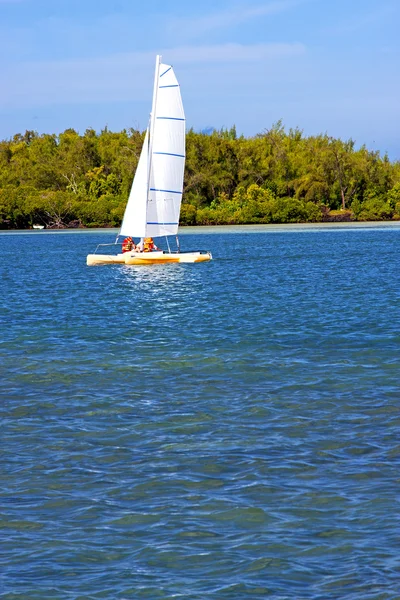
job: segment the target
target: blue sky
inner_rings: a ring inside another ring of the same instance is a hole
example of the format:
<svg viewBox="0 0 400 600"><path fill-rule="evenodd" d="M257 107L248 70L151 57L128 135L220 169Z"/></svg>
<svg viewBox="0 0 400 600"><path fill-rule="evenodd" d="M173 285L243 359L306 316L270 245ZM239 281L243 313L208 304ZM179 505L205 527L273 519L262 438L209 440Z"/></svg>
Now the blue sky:
<svg viewBox="0 0 400 600"><path fill-rule="evenodd" d="M357 146L364 144L370 149L388 153L391 159L400 160L400 38L398 31L400 20L400 0L236 0L191 2L176 0L0 0L0 53L1 59L0 118L0 139L6 139L27 129L56 134L71 126L83 133L86 128L119 130L131 127L142 129L146 128L151 102L155 55L162 54L164 62L173 65L181 86L188 128L199 130L236 126L238 132L248 136L263 132L281 118L286 128L298 126L307 135L322 133L356 141Z"/></svg>

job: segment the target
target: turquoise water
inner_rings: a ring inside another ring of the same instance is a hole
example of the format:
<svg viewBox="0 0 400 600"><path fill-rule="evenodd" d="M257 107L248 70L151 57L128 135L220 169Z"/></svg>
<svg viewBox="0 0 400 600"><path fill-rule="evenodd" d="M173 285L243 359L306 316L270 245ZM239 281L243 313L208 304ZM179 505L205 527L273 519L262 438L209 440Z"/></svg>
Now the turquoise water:
<svg viewBox="0 0 400 600"><path fill-rule="evenodd" d="M0 594L2 599L253 599L400 599L399 519L400 461L399 365L400 343L400 227L367 229L270 230L250 233L190 233L181 237L183 249L210 249L215 257L211 263L136 267L115 266L86 267L85 257L100 242L113 241L111 232L0 234L1 277L0 396L2 458L0 472Z"/></svg>

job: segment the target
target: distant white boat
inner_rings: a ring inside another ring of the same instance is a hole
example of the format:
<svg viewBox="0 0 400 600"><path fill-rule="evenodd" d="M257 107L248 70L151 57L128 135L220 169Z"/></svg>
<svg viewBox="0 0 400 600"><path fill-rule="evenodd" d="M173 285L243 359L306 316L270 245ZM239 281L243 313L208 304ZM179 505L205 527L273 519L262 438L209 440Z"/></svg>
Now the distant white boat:
<svg viewBox="0 0 400 600"><path fill-rule="evenodd" d="M171 65L161 64L161 57L157 55L155 73L152 110L143 145L121 227L115 243L117 243L119 236L128 236L124 242L130 240L131 248L123 247L122 252L114 255L88 254L86 264L91 265L117 263L135 265L209 261L212 257L210 252L202 251L180 252L178 237L176 253L169 249L168 236L177 236L183 189L185 158L185 118L179 85ZM145 251L154 248L152 238L166 236L169 251ZM133 249L131 236L140 238L142 242L138 248Z"/></svg>
<svg viewBox="0 0 400 600"><path fill-rule="evenodd" d="M33 229L37 229L40 230L44 229L44 225L35 224L34 226L33 224Z"/></svg>

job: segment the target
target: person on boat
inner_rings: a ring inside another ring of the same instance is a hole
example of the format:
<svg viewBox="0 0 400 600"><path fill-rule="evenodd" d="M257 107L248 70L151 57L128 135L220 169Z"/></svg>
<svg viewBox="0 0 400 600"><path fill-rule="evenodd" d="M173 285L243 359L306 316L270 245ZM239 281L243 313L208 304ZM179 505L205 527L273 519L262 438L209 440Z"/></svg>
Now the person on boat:
<svg viewBox="0 0 400 600"><path fill-rule="evenodd" d="M143 250L144 252L148 252L160 250L155 244L153 240L153 238L149 237L145 238L144 239L144 243Z"/></svg>
<svg viewBox="0 0 400 600"><path fill-rule="evenodd" d="M132 250L133 246L133 241L131 237L130 236L126 238L125 238L122 243L122 253L124 253Z"/></svg>

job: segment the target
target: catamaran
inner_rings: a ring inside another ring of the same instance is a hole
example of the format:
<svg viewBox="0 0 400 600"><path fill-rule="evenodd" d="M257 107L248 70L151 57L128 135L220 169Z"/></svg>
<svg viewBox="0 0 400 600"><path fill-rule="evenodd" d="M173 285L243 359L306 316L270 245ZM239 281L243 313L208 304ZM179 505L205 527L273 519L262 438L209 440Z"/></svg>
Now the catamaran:
<svg viewBox="0 0 400 600"><path fill-rule="evenodd" d="M94 265L120 263L130 265L173 263L194 263L212 260L211 252L204 251L181 252L177 235L182 198L185 160L185 118L179 85L172 67L161 62L161 56L157 56L156 61L152 107L150 118L121 227L114 244L100 244L96 249L96 253L87 255L87 265ZM117 244L121 236L137 237L142 240L166 236L168 251L156 250L147 252L136 249L114 254L96 254L100 246ZM168 236L175 236L177 249L171 252Z"/></svg>

